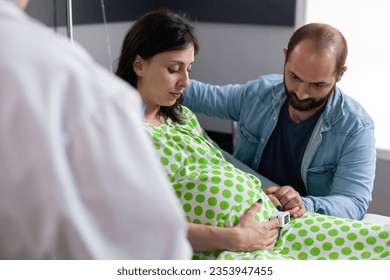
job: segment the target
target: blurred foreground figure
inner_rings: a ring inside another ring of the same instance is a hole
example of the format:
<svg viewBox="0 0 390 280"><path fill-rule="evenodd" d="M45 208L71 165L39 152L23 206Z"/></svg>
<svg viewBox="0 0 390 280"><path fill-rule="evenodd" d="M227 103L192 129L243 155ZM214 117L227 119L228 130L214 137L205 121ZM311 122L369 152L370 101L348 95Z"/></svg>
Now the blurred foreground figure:
<svg viewBox="0 0 390 280"><path fill-rule="evenodd" d="M168 187L159 165L153 156L149 140L145 134L141 119L141 101L135 90L95 63L86 52L32 20L21 10L27 1L0 0L0 131L0 259L188 259L191 255L191 248L187 240L187 229L182 212L172 190Z"/></svg>

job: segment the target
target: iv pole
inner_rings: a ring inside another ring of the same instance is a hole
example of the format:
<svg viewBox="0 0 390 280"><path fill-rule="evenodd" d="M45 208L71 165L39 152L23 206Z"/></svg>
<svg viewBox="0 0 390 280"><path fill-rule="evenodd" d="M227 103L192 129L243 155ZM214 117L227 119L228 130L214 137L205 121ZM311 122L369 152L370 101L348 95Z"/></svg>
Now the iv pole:
<svg viewBox="0 0 390 280"><path fill-rule="evenodd" d="M72 0L67 0L67 34L72 44L73 44L73 23L72 18L73 20L72 7Z"/></svg>

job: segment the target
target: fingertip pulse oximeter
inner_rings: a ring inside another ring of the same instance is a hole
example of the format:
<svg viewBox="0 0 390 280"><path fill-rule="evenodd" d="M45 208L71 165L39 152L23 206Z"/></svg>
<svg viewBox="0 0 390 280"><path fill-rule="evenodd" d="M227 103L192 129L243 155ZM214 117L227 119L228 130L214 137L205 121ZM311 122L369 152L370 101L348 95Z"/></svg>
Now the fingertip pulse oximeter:
<svg viewBox="0 0 390 280"><path fill-rule="evenodd" d="M279 221L279 227L283 227L287 225L289 223L290 219L290 213L288 212L280 212L280 211L270 216L269 220L278 219Z"/></svg>

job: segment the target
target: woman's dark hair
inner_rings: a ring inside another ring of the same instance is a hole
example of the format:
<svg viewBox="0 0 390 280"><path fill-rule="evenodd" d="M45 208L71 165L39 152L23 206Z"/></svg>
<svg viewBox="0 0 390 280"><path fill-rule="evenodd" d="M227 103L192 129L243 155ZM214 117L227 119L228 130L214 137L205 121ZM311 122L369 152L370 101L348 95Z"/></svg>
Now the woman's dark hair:
<svg viewBox="0 0 390 280"><path fill-rule="evenodd" d="M121 53L118 59L118 64L116 74L136 88L137 86L137 76L134 71L133 66L137 54L147 61L155 55L164 52L184 49L192 44L196 55L199 49L197 39L195 36L194 28L187 16L176 13L167 9L160 9L146 14L133 24L125 36L122 47ZM174 122L183 123L181 117L181 104L183 100L182 96L171 106L167 107L161 106L159 113L162 117L172 119Z"/></svg>

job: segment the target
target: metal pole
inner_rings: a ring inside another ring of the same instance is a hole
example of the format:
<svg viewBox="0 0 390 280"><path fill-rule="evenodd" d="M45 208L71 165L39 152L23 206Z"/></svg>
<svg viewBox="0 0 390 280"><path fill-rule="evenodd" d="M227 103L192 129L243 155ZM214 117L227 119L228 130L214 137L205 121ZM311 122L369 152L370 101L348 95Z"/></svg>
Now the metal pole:
<svg viewBox="0 0 390 280"><path fill-rule="evenodd" d="M72 0L67 0L67 34L70 39L70 40L73 45L73 23L72 4Z"/></svg>

